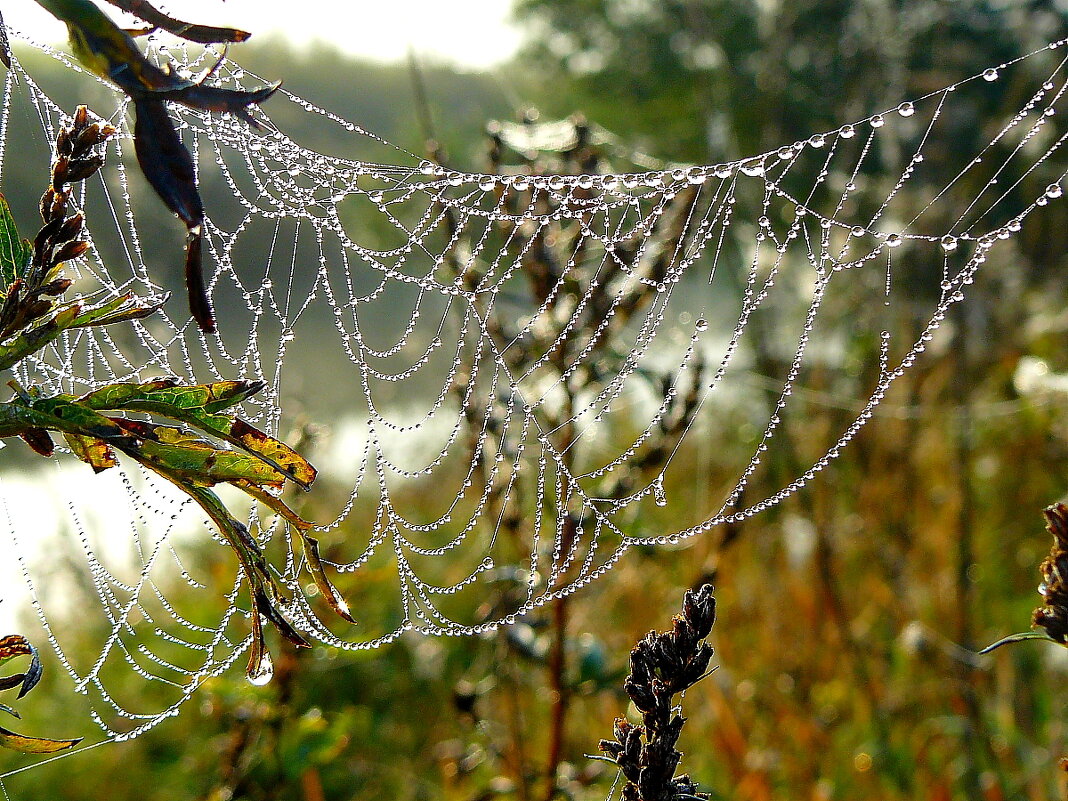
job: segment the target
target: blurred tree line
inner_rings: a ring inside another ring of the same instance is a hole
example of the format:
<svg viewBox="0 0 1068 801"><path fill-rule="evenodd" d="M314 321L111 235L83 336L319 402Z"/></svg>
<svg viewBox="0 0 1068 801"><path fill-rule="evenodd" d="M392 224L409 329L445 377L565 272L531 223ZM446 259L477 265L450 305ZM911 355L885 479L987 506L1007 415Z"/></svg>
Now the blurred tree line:
<svg viewBox="0 0 1068 801"><path fill-rule="evenodd" d="M702 538L683 553L642 551L574 600L566 638L565 682L572 699L562 765L549 793L544 775L554 680L549 664L554 621L538 613L493 636L455 640L408 639L371 653L285 654L270 687L250 689L238 671L209 683L176 719L132 743L108 746L8 779L11 798L268 799L606 798L614 773L585 757L627 706L620 686L631 644L649 628L662 627L685 587L715 579L721 618L712 636L719 670L686 697L685 767L703 788L724 799L995 799L1053 797L1065 789L1056 759L1068 751L1063 658L1040 644L1027 644L979 661L968 650L1026 626L1045 538L1039 509L1064 495L1068 444L1063 392L1022 385L1018 371L1024 356L1039 359L1049 375L1068 371L1065 259L1068 231L1062 207L1052 206L994 253L962 310L894 389L877 418L814 485L775 509ZM423 67L436 133L454 165L480 169L484 122L538 107L545 118L581 112L632 147L665 159L710 163L756 153L835 127L1022 55L1065 34L1068 12L1055 2L945 2L941 0L753 3L736 0L518 0L515 12L530 34L526 51L491 77ZM287 88L419 154L424 137L407 67L361 64L331 50L293 51L276 42L235 50L240 63L266 77L285 77ZM831 375L824 393L794 399L802 418L787 434L794 448L776 451L768 481L798 474L813 435L850 418L835 401L858 386ZM1024 87L994 82L953 120L954 135L935 147L973 152L1022 102ZM92 99L44 63L26 59L30 70L66 108ZM30 215L34 204L15 188L35 185L43 167L8 158L3 190ZM31 722L87 719L77 705L24 709ZM705 457L717 465L752 445L738 429ZM773 372L783 357L771 346L752 355L758 375ZM947 176L934 171L929 185L912 187L917 203ZM275 121L300 142L301 115ZM325 152L344 151L346 140L304 142ZM769 402L773 391L755 383L751 402ZM921 286L922 264L898 265ZM204 181L205 203L226 187ZM227 558L207 543L204 563ZM57 566L54 582L71 581L70 568ZM4 754L0 772L25 760ZM891 176L894 155L879 154ZM856 343L867 357L878 343ZM315 520L314 498L303 513Z"/></svg>

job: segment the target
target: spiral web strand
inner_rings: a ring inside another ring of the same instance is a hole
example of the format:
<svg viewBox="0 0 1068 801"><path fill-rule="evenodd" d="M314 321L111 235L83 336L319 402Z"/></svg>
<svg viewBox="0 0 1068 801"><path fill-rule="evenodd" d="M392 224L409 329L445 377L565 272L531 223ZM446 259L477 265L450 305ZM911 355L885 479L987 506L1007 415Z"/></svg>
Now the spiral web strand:
<svg viewBox="0 0 1068 801"><path fill-rule="evenodd" d="M283 526L251 510L252 527L294 600L287 613L299 629L342 650L376 648L406 632L463 635L491 629L605 575L634 544L670 545L769 508L805 486L858 434L897 379L915 362L993 251L1062 195L1066 49L1064 41L879 114L740 161L629 172L569 159L607 144L604 132L572 125L501 125L493 136L501 151L556 154L559 172L531 172L529 159L499 159L492 174L461 173L418 158L294 95L273 100L259 114L265 130L175 107L203 185L226 186L230 204L208 206L209 283L221 334L207 338L190 323L180 298L130 330L84 329L57 341L41 358L18 367L18 380L50 392L83 393L108 383L172 375L187 380L262 378L268 390L243 410L253 423L290 439L300 408L327 410L335 445L315 459L339 501L308 501L326 557L361 626L339 627L305 589L309 574ZM66 452L45 467L0 477L1 527L46 637L109 740L136 736L177 711L203 681L226 670L248 647L248 604L233 568L223 585L198 546L212 530L195 508L128 464L94 477ZM113 95L113 109L94 108L123 130L109 146L106 171L78 198L92 232L93 250L68 269L82 293L157 295L180 288L146 253L169 229L136 172L124 99ZM823 387L821 375L842 368L848 336L871 336L853 419L826 437L800 472L783 482L761 472L797 413L791 399ZM0 151L4 177L25 140L11 131L28 120L46 144L68 117L17 63L4 83ZM1012 72L1034 85L1014 117L987 123L984 146L959 153L957 110L972 94ZM317 126L342 128L353 144L348 158L306 148L272 125L269 114L287 102ZM49 586L42 509L51 505L57 542L83 569L80 609ZM56 620L84 619L98 657L88 665L74 662ZM170 55L192 73L212 63L214 54L172 47ZM912 190L934 162L949 179L921 198ZM257 82L226 61L211 79L233 87ZM133 672L151 695L113 677ZM756 369L769 385L757 393L749 380ZM374 621L359 614L371 607L389 610ZM63 53L40 49L77 72Z"/></svg>

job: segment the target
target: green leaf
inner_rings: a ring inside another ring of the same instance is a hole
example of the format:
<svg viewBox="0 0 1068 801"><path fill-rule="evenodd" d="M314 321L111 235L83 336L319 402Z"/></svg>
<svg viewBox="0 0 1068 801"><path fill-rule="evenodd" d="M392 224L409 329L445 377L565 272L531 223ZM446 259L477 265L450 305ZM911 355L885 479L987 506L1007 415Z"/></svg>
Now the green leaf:
<svg viewBox="0 0 1068 801"><path fill-rule="evenodd" d="M9 706L5 704L0 704L0 710L9 714L16 718L21 718L21 716L16 710Z"/></svg>
<svg viewBox="0 0 1068 801"><path fill-rule="evenodd" d="M82 738L67 740L56 740L24 736L0 727L0 746L27 754L47 754L71 748L80 742Z"/></svg>
<svg viewBox="0 0 1068 801"><path fill-rule="evenodd" d="M98 473L115 466L118 462L113 449L100 439L90 437L86 437L68 433L63 436L77 458L89 465Z"/></svg>
<svg viewBox="0 0 1068 801"><path fill-rule="evenodd" d="M1022 641L1035 639L1044 640L1064 645L1051 637L1044 631L1028 631L1007 636L979 651L980 654L987 654L1004 645Z"/></svg>
<svg viewBox="0 0 1068 801"><path fill-rule="evenodd" d="M6 295L9 287L14 280L23 276L32 258L33 250L29 241L20 238L9 206L5 198L0 193L0 293Z"/></svg>
<svg viewBox="0 0 1068 801"><path fill-rule="evenodd" d="M157 439L146 439L133 449L122 448L125 452L153 467L173 472L200 486L211 486L215 484L245 480L258 485L283 486L286 476L264 461L242 452L217 449L210 444L197 439L185 430L164 426L146 426Z"/></svg>
<svg viewBox="0 0 1068 801"><path fill-rule="evenodd" d="M315 480L316 470L302 457L281 441L267 435L241 420L218 412L240 403L261 390L264 384L259 381L224 381L192 386L179 386L170 378L142 384L122 383L108 385L84 396L81 401L94 410L128 410L145 412L187 424L246 451L264 462L283 476L306 488Z"/></svg>
<svg viewBox="0 0 1068 801"><path fill-rule="evenodd" d="M57 313L49 320L32 330L23 332L16 337L8 344L0 347L0 369L5 369L12 366L28 355L39 350L60 336L66 328L69 328L80 312L80 306L76 304L64 308Z"/></svg>
<svg viewBox="0 0 1068 801"><path fill-rule="evenodd" d="M130 294L126 294L115 298L103 304L83 310L66 324L63 328L75 328L110 325L115 323L146 318L161 308L168 296L163 297L159 302L147 303L142 299Z"/></svg>

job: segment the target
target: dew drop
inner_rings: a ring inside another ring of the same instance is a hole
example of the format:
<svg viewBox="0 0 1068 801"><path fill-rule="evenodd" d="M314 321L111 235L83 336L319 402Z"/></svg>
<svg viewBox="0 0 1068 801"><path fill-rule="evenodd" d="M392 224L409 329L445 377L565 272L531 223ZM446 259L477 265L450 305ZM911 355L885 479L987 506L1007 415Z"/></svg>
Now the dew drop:
<svg viewBox="0 0 1068 801"><path fill-rule="evenodd" d="M940 242L942 249L947 252L953 252L958 246L958 242L957 238L951 235L945 235Z"/></svg>
<svg viewBox="0 0 1068 801"><path fill-rule="evenodd" d="M915 112L915 108L912 102L904 102L897 109L899 115L903 117L911 117Z"/></svg>
<svg viewBox="0 0 1068 801"><path fill-rule="evenodd" d="M884 125L885 121L882 115L876 114L869 119L870 125L874 128L879 128Z"/></svg>
<svg viewBox="0 0 1068 801"><path fill-rule="evenodd" d="M1049 185L1045 191L1045 196L1051 199L1059 198L1063 194L1063 190L1059 184L1054 183Z"/></svg>
<svg viewBox="0 0 1068 801"><path fill-rule="evenodd" d="M796 155L796 151L791 146L786 146L778 149L777 154L778 158L782 160L788 160L794 158Z"/></svg>
<svg viewBox="0 0 1068 801"><path fill-rule="evenodd" d="M754 177L764 175L764 165L761 159L753 159L742 164L740 168L744 175Z"/></svg>
<svg viewBox="0 0 1068 801"><path fill-rule="evenodd" d="M699 332L703 332L708 330L709 326L708 321L704 318L699 318L695 324L695 329Z"/></svg>
<svg viewBox="0 0 1068 801"><path fill-rule="evenodd" d="M866 233L866 229L863 227L858 225L853 227L850 232L853 237L861 237Z"/></svg>
<svg viewBox="0 0 1068 801"><path fill-rule="evenodd" d="M258 665L249 667L247 674L247 679L249 683L255 686L263 686L269 683L273 679L274 673L274 668L272 660L268 652L264 650Z"/></svg>
<svg viewBox="0 0 1068 801"><path fill-rule="evenodd" d="M900 234L892 233L887 236L885 241L888 246L892 248L895 248L899 246L904 242L903 238Z"/></svg>
<svg viewBox="0 0 1068 801"><path fill-rule="evenodd" d="M1020 231L1022 227L1022 221L1018 218L1014 218L1007 223L1007 227L1009 231L1014 233Z"/></svg>
<svg viewBox="0 0 1068 801"><path fill-rule="evenodd" d="M419 166L420 172L426 175L431 175L435 173L435 169L436 165L432 162L428 160L421 161Z"/></svg>
<svg viewBox="0 0 1068 801"><path fill-rule="evenodd" d="M657 506L663 507L667 505L667 497L662 480L657 480L653 485L653 491L654 501Z"/></svg>
<svg viewBox="0 0 1068 801"><path fill-rule="evenodd" d="M822 148L825 144L826 141L824 135L818 134L813 136L808 140L811 147L816 148Z"/></svg>
<svg viewBox="0 0 1068 801"><path fill-rule="evenodd" d="M987 68L982 74L982 76L985 81L992 82L998 79L999 73L996 68Z"/></svg>
<svg viewBox="0 0 1068 801"><path fill-rule="evenodd" d="M846 139L852 138L855 134L855 130L853 125L849 124L842 126L839 130L839 136Z"/></svg>

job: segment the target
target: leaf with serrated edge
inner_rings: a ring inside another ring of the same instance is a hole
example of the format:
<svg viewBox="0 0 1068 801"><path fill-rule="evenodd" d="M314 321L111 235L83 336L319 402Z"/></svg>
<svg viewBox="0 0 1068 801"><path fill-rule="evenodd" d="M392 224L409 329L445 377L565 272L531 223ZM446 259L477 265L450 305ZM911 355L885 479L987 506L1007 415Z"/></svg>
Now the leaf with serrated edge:
<svg viewBox="0 0 1068 801"><path fill-rule="evenodd" d="M5 294L13 281L22 276L32 257L33 252L32 245L26 240L20 238L9 206L5 198L0 193L0 294Z"/></svg>

